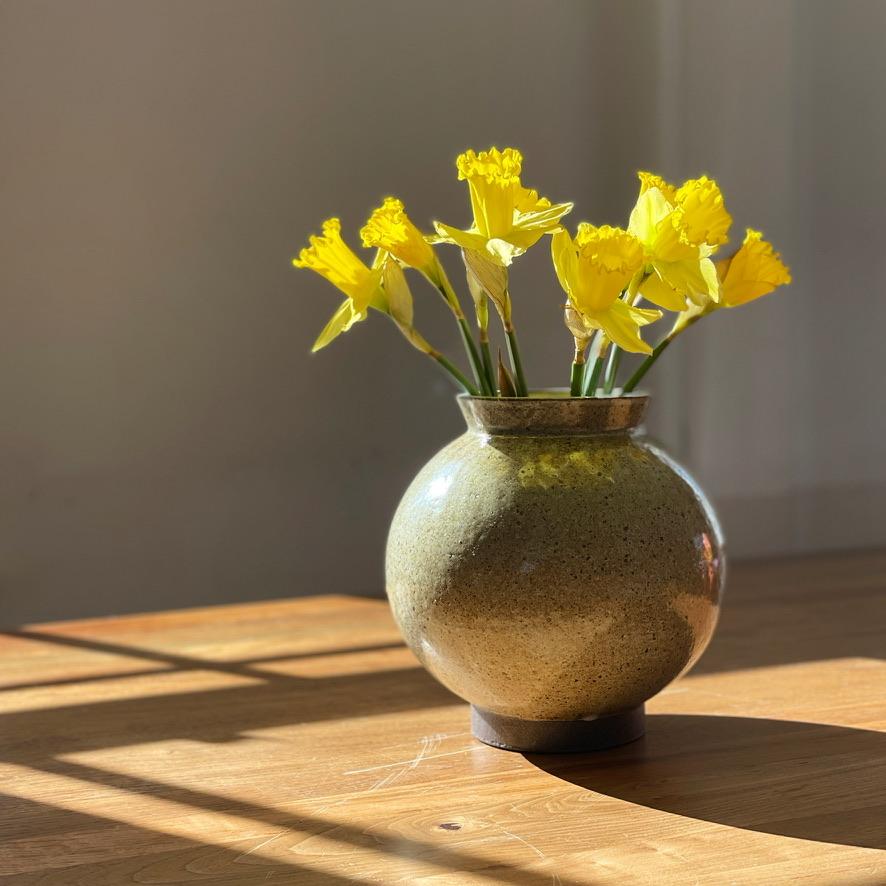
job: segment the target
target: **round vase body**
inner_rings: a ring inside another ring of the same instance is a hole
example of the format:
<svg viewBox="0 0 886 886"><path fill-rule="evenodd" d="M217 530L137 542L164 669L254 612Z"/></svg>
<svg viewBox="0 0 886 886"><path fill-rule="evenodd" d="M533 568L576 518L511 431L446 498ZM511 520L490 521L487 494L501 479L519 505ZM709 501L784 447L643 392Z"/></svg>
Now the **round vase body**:
<svg viewBox="0 0 886 886"><path fill-rule="evenodd" d="M636 431L645 411L646 397L494 399L459 397L468 431L443 449L420 471L401 500L389 533L386 562L387 593L401 633L425 667L445 686L475 706L475 734L490 741L477 727L477 714L512 727L522 721L589 721L629 717L628 734L616 729L611 745L642 734L642 704L695 662L708 643L716 623L724 566L722 536L710 505L686 471ZM508 738L490 742L521 749L580 749L582 740L546 748L534 722L523 740Z"/></svg>

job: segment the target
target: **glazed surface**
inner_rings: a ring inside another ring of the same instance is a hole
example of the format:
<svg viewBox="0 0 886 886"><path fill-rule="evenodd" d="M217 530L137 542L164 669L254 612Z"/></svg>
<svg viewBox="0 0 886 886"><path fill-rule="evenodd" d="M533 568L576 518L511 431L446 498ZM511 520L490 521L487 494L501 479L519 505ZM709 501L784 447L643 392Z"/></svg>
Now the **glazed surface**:
<svg viewBox="0 0 886 886"><path fill-rule="evenodd" d="M710 506L685 472L652 444L625 432L582 435L489 434L477 425L442 450L420 472L403 497L392 524L387 548L387 589L394 615L405 639L428 670L448 688L475 705L499 714L526 719L572 719L624 711L643 703L691 665L706 647L716 622L723 567L722 539Z"/></svg>

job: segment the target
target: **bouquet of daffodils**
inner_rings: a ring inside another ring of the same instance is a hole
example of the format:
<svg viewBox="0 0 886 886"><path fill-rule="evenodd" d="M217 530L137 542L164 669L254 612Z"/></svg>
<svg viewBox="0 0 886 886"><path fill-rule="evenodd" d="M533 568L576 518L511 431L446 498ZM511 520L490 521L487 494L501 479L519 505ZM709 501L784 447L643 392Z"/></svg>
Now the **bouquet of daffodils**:
<svg viewBox="0 0 886 886"><path fill-rule="evenodd" d="M574 343L570 385L571 396L600 397L632 392L671 341L700 319L721 308L736 308L791 282L790 271L760 232L748 228L742 245L732 254L715 261L715 253L727 242L731 220L718 184L704 175L676 187L653 173L639 172L640 192L625 229L580 222L573 237L561 222L574 204L554 203L521 184L522 156L515 148L477 152L470 150L457 158L458 178L467 182L474 222L465 230L435 220L435 234L424 235L409 218L401 201L390 196L373 212L360 232L363 246L377 250L369 266L344 243L338 218L326 220L321 236L313 236L292 265L316 271L347 296L318 337L313 350L319 350L369 315L370 308L389 317L413 346L437 362L465 392L478 397L529 397L518 345L509 286L509 271L514 260L549 234L554 272L568 300L560 308ZM414 325L413 295L403 269L417 270L439 292L458 324L470 370L466 373L430 344ZM474 308L476 337L434 248L441 243L459 247ZM489 344L490 303L500 319L507 345L508 367L500 355L494 365ZM641 337L641 328L660 321L665 310L677 316L654 348ZM648 355L629 379L619 386L619 364L622 351Z"/></svg>

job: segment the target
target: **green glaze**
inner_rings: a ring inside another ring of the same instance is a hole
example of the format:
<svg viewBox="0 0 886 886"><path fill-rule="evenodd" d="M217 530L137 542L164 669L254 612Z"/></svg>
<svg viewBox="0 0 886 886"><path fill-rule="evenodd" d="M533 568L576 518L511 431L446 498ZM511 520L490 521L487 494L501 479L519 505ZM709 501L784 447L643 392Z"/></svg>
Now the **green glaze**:
<svg viewBox="0 0 886 886"><path fill-rule="evenodd" d="M401 500L390 530L386 559L387 591L396 621L410 647L429 671L448 688L484 711L524 720L573 720L629 711L653 696L698 659L714 631L724 568L722 537L711 507L687 473L637 431L645 410L647 397L494 399L459 396L468 431L440 451L419 473Z"/></svg>

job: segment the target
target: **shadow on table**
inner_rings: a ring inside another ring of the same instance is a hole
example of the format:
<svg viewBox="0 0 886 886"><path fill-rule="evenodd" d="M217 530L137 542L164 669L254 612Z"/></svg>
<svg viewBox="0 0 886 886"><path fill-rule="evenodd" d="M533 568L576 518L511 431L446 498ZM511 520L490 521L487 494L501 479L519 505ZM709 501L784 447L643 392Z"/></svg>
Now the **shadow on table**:
<svg viewBox="0 0 886 886"><path fill-rule="evenodd" d="M299 859L301 844L318 838L339 845L344 856L365 853L368 868L378 873L412 859L437 869L442 877L474 872L495 882L517 886L549 886L553 874L490 860L470 850L470 839L445 829L429 833L426 840L389 833L385 827L363 829L330 816L276 808L65 759L68 754L174 739L226 743L256 729L452 705L461 702L418 666L317 677L298 677L261 667L300 655L232 661L215 661L85 638L18 630L13 637L141 659L159 669L107 675L108 680L155 673L159 680L181 671L216 671L244 679L223 688L119 698L0 714L1 761L24 767L49 778L63 779L75 793L103 787L179 805L183 817L189 811L232 816L243 821L237 832L220 825L217 844L143 825L63 808L24 797L0 794L0 831L7 848L0 851L0 877L11 872L17 884L158 882L261 883L278 873L288 885L329 886L371 882L357 875L319 871L308 843L304 859ZM328 656L387 650L401 644L382 644L320 651L311 655ZM18 688L65 686L79 682L75 677L28 684ZM563 886L579 886L562 877ZM176 821L171 812L163 820ZM85 682L104 678L96 674Z"/></svg>
<svg viewBox="0 0 886 886"><path fill-rule="evenodd" d="M845 658L883 659L886 655L886 593L886 551L868 551L845 554L746 562L741 562L728 569L721 620L710 647L691 672L697 674Z"/></svg>
<svg viewBox="0 0 886 886"><path fill-rule="evenodd" d="M261 884L278 875L287 886L339 886L385 882L381 877L389 870L404 883L397 867L405 861L437 868L437 875L449 882L459 882L451 878L475 874L490 882L520 886L550 886L553 875L550 870L529 870L517 864L491 861L469 850L457 833L444 832L448 845L389 832L386 827L361 829L327 816L299 814L208 793L62 761L53 761L45 772L155 797L207 813L217 813L246 820L245 836L233 837L223 824L218 833L219 843L206 843L187 837L0 793L0 816L17 821L17 830L28 835L18 844L11 834L0 854L0 878L12 871L16 886L46 886L76 883L113 884L148 882L173 884L196 883L223 886ZM328 848L318 856L344 857L345 867L366 869L368 876L319 870L317 851L311 849L311 842L320 839ZM590 886L594 881L557 878L561 886ZM361 852L366 864L355 864ZM327 845L339 845L337 852Z"/></svg>
<svg viewBox="0 0 886 886"><path fill-rule="evenodd" d="M587 755L525 755L527 760L542 771L594 792L673 814L759 832L860 847L886 849L886 733L811 723L735 717L661 714L648 716L647 736L627 746Z"/></svg>
<svg viewBox="0 0 886 886"><path fill-rule="evenodd" d="M459 700L418 665L327 676L305 677L291 675L262 667L266 664L309 656L287 655L232 661L182 655L93 639L22 630L4 633L8 636L142 660L159 668L51 681L36 681L7 689L48 687L152 675L161 680L184 671L215 672L245 679L220 688L141 695L9 712L0 715L0 736L6 736L0 760L23 763L34 756L44 758L67 753L179 738L208 742L230 742L253 730L277 726L399 712L459 704ZM310 655L315 658L398 648L403 644L380 644L376 646L321 650ZM22 745L15 744L15 736L22 736Z"/></svg>

